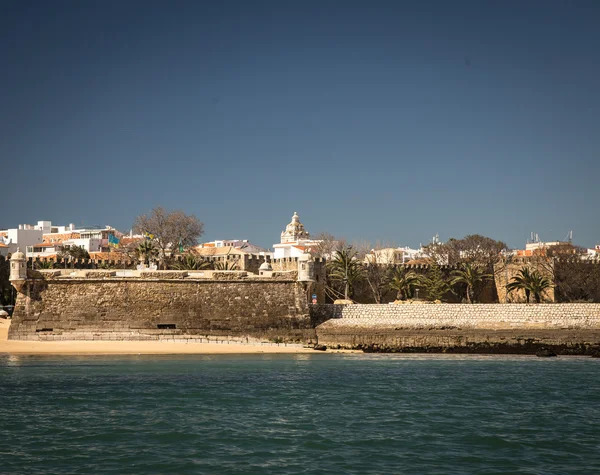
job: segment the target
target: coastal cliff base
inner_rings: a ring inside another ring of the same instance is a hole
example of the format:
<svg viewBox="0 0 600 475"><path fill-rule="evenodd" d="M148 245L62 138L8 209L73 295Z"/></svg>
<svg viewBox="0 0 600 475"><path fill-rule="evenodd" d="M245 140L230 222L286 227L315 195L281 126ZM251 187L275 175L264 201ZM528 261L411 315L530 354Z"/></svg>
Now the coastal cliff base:
<svg viewBox="0 0 600 475"><path fill-rule="evenodd" d="M534 354L544 349L552 349L555 353L565 355L590 355L600 353L600 304L446 304L396 305L358 305L330 306L319 309L320 313L330 312L332 318L316 327L318 343L331 348L358 349L366 352L483 353L512 354Z"/></svg>
<svg viewBox="0 0 600 475"><path fill-rule="evenodd" d="M364 328L359 331L340 328L329 330L317 328L318 343L331 348L361 350L365 352L400 353L466 353L489 354L535 354L544 349L551 349L556 353L562 355L593 355L600 352L600 330L570 330L566 329L556 330L511 330L435 329L420 329L382 328L372 329Z"/></svg>

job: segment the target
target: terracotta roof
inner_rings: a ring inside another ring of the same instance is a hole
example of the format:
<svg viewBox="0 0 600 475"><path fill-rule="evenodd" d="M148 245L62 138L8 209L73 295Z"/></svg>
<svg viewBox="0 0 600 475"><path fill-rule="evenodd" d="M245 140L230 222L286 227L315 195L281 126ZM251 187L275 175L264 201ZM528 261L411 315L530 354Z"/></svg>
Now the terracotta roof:
<svg viewBox="0 0 600 475"><path fill-rule="evenodd" d="M43 243L35 244L27 247L40 247L44 248L49 247L53 247L60 246L61 243L49 243L45 242Z"/></svg>
<svg viewBox="0 0 600 475"><path fill-rule="evenodd" d="M545 256L546 254L546 249L542 248L538 248L540 249L529 250L525 249L526 250L516 250L516 255L522 257L527 257L536 255L539 256Z"/></svg>
<svg viewBox="0 0 600 475"><path fill-rule="evenodd" d="M8 245L1 243L0 242L0 247L5 248L9 247L8 246Z"/></svg>
<svg viewBox="0 0 600 475"><path fill-rule="evenodd" d="M408 261L403 264L407 265L427 265L431 263L431 259L429 258L421 258L419 259L413 259Z"/></svg>
<svg viewBox="0 0 600 475"><path fill-rule="evenodd" d="M80 234L78 233L74 233L70 232L72 233L56 233L44 234L43 237L43 241L46 242L50 242L51 240L55 240L56 244L66 240L72 239L76 239L80 238Z"/></svg>
<svg viewBox="0 0 600 475"><path fill-rule="evenodd" d="M133 259L126 255L118 252L90 252L90 258L94 260L104 260L125 261L129 261Z"/></svg>
<svg viewBox="0 0 600 475"><path fill-rule="evenodd" d="M199 247L195 247L194 250L195 253L201 256L214 256L237 255L244 255L249 253L231 246L225 246L223 247L211 247L205 248Z"/></svg>
<svg viewBox="0 0 600 475"><path fill-rule="evenodd" d="M142 237L135 237L123 236L120 240L120 245L126 245L143 241L146 238Z"/></svg>

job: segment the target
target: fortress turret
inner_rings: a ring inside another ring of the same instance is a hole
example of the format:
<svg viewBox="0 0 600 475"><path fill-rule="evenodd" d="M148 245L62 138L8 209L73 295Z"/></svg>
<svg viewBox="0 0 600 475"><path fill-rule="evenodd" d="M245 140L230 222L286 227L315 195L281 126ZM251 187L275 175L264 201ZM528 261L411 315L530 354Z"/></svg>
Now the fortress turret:
<svg viewBox="0 0 600 475"><path fill-rule="evenodd" d="M17 250L11 257L10 262L10 275L9 280L13 286L17 291L21 291L26 281L27 277L27 273L26 258L25 254L21 252L18 247Z"/></svg>
<svg viewBox="0 0 600 475"><path fill-rule="evenodd" d="M260 265L259 270L259 275L264 276L272 276L273 270L271 265L268 261L266 257L265 256L265 261Z"/></svg>
<svg viewBox="0 0 600 475"><path fill-rule="evenodd" d="M304 254L298 257L298 281L303 282L312 282L315 280L314 271L314 262L310 254Z"/></svg>

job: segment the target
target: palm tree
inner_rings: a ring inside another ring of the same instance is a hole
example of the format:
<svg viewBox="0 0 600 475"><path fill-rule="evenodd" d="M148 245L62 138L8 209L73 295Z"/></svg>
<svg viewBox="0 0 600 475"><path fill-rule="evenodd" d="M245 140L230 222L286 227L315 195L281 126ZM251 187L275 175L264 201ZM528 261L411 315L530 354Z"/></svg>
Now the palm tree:
<svg viewBox="0 0 600 475"><path fill-rule="evenodd" d="M508 293L512 292L514 290L524 290L527 303L529 303L531 294L533 294L536 303L540 303L542 299L542 293L547 289L552 287L552 283L537 270L531 271L526 267L524 267L519 270L517 275L512 278L511 282L506 285L506 289Z"/></svg>
<svg viewBox="0 0 600 475"><path fill-rule="evenodd" d="M36 260L33 265L35 270L48 269L53 269L55 265L55 262L49 260L43 261Z"/></svg>
<svg viewBox="0 0 600 475"><path fill-rule="evenodd" d="M342 283L344 287L344 299L349 300L352 294L353 286L363 276L363 268L357 258L357 252L352 249L352 246L348 246L336 251L332 260L327 264L330 277L332 281L336 281Z"/></svg>
<svg viewBox="0 0 600 475"><path fill-rule="evenodd" d="M144 263L149 263L153 258L157 257L159 252L153 242L149 240L145 240L139 244L136 250L139 256L143 259Z"/></svg>
<svg viewBox="0 0 600 475"><path fill-rule="evenodd" d="M200 270L209 268L212 264L201 256L190 253L187 253L182 256L182 260L178 261L173 264L173 267L178 270Z"/></svg>
<svg viewBox="0 0 600 475"><path fill-rule="evenodd" d="M531 282L530 287L535 299L536 303L541 303L542 299L542 293L547 289L551 288L553 285L551 281L545 277L538 271L534 271L531 275Z"/></svg>
<svg viewBox="0 0 600 475"><path fill-rule="evenodd" d="M391 290L395 290L397 293L396 300L402 300L406 298L410 298L412 294L413 288L419 281L417 274L406 269L406 267L394 267L391 273L391 280L388 285Z"/></svg>
<svg viewBox="0 0 600 475"><path fill-rule="evenodd" d="M230 260L218 261L214 263L214 269L217 270L223 271L232 270L238 270L238 259L231 261Z"/></svg>
<svg viewBox="0 0 600 475"><path fill-rule="evenodd" d="M464 284L466 285L466 299L468 303L472 303L474 290L477 285L491 277L491 274L484 273L482 267L471 263L463 263L460 268L451 272L453 278L451 281L451 285Z"/></svg>

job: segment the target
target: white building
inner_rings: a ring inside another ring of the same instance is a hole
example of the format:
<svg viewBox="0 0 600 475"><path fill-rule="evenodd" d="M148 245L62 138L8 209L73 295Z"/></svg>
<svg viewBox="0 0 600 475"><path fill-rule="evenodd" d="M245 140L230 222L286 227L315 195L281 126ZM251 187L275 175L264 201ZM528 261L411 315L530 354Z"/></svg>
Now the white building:
<svg viewBox="0 0 600 475"><path fill-rule="evenodd" d="M572 231L570 231L568 235L569 241L551 241L547 242L541 241L538 234L532 232L530 238L526 243L525 251L537 251L544 250L548 248L553 246L566 245L571 244L572 236Z"/></svg>
<svg viewBox="0 0 600 475"><path fill-rule="evenodd" d="M422 245L420 249L414 249L407 246L403 247L399 247L398 250L402 252L402 265L412 260L428 258L429 256L424 250Z"/></svg>
<svg viewBox="0 0 600 475"><path fill-rule="evenodd" d="M365 255L364 261L365 263L390 265L399 264L403 263L403 253L401 249L397 248L381 248L379 249L373 249Z"/></svg>
<svg viewBox="0 0 600 475"><path fill-rule="evenodd" d="M592 249L587 248L587 253L584 258L589 259L600 259L600 244L598 244Z"/></svg>
<svg viewBox="0 0 600 475"><path fill-rule="evenodd" d="M27 251L29 257L42 257L56 254L51 249L57 249L64 245L74 245L82 247L89 252L100 252L108 250L108 241L109 235L116 235L116 230L109 225L102 228L86 228L76 229L74 224L63 226L53 226L51 221L38 221L36 225L22 224L15 229L0 231L0 254L4 255L15 252L18 247ZM35 255L29 255L34 246L41 244L49 244L53 246L45 246L38 251L32 251Z"/></svg>
<svg viewBox="0 0 600 475"><path fill-rule="evenodd" d="M0 243L7 247L1 247L5 250L6 254L16 252L18 246L22 249L24 249L28 246L40 243L43 241L43 231L35 226L24 224L20 224L18 228L5 230L2 234Z"/></svg>
<svg viewBox="0 0 600 475"><path fill-rule="evenodd" d="M36 245L27 246L26 250L26 254L28 258L30 257L34 259L40 258L44 258L55 257L56 255L63 246L62 244L45 243L35 244Z"/></svg>
<svg viewBox="0 0 600 475"><path fill-rule="evenodd" d="M321 242L320 240L311 240L309 233L305 230L304 225L300 222L298 214L295 211L291 221L287 226L285 230L281 233L281 242L273 245L274 249L274 259L293 257L299 257L307 253Z"/></svg>

